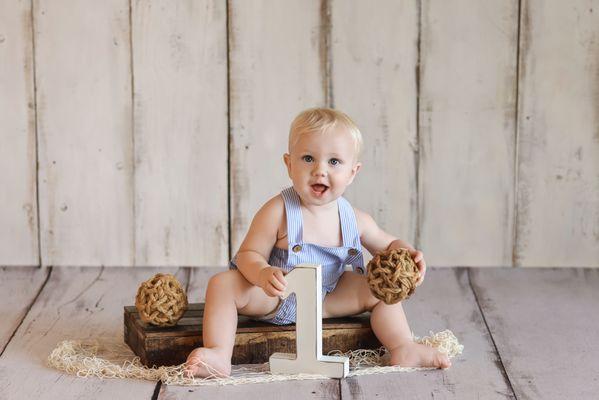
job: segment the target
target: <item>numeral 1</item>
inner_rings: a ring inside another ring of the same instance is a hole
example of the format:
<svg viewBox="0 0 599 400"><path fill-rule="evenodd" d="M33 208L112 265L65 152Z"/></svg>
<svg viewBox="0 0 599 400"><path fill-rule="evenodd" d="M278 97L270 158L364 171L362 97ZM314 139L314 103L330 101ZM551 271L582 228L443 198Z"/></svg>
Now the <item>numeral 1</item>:
<svg viewBox="0 0 599 400"><path fill-rule="evenodd" d="M349 372L349 357L335 356L326 356L322 354L322 278L320 265L306 264L300 264L286 275L288 286L283 298L287 297L292 293L296 294L297 307L296 328L296 354L278 353L272 354L269 359L271 374L289 374L306 373L319 374L334 378L344 378Z"/></svg>

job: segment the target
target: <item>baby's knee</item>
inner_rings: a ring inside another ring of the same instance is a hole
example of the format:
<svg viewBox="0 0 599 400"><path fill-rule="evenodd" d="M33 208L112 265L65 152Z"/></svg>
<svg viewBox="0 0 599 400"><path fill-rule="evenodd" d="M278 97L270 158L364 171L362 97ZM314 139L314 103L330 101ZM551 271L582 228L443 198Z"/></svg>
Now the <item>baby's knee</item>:
<svg viewBox="0 0 599 400"><path fill-rule="evenodd" d="M208 290L212 289L215 290L229 290L239 285L241 279L244 279L240 272L236 270L228 270L212 275L208 281Z"/></svg>
<svg viewBox="0 0 599 400"><path fill-rule="evenodd" d="M207 297L210 294L214 294L220 296L232 296L237 301L242 297L244 297L244 293L252 286L243 276L238 270L229 270L227 271L221 272L214 275L209 279L207 287Z"/></svg>

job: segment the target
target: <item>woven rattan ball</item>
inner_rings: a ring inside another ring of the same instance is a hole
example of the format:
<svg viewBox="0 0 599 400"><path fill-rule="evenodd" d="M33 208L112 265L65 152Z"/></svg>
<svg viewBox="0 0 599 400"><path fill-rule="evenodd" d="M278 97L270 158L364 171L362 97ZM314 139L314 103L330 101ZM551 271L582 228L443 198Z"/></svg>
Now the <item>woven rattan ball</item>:
<svg viewBox="0 0 599 400"><path fill-rule="evenodd" d="M188 304L187 297L184 290L176 278L171 274L164 274L160 273L141 284L137 292L135 305L143 321L158 326L174 326L183 314L186 309Z"/></svg>
<svg viewBox="0 0 599 400"><path fill-rule="evenodd" d="M378 254L368 263L368 275L367 280L373 295L387 304L394 304L407 298L414 293L419 276L419 272L418 268L411 257L408 250L404 249L393 249Z"/></svg>

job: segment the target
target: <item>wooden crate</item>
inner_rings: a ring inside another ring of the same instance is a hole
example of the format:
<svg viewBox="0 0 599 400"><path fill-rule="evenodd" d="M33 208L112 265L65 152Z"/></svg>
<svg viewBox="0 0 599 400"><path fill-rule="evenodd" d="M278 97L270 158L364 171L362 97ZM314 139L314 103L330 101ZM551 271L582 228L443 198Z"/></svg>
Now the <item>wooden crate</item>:
<svg viewBox="0 0 599 400"><path fill-rule="evenodd" d="M125 341L140 359L142 363L147 366L176 365L184 362L189 352L202 344L202 320L204 303L191 304L176 326L163 328L144 323L140 318L135 306L126 306L124 310L124 333ZM246 364L267 362L270 355L275 352L295 353L295 325L278 326L253 320L240 315L232 360L232 364ZM366 313L352 317L323 319L323 355L332 350L376 349L381 346L371 329L369 321L370 313Z"/></svg>

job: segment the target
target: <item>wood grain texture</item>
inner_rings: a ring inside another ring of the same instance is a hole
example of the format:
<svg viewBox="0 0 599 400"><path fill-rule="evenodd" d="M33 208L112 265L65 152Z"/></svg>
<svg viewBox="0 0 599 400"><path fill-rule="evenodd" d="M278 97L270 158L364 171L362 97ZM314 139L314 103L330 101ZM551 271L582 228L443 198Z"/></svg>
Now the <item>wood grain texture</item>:
<svg viewBox="0 0 599 400"><path fill-rule="evenodd" d="M0 68L0 219L0 265L39 265L39 257L36 170L36 141L35 122L33 49L31 11L31 2L4 2L0 3Z"/></svg>
<svg viewBox="0 0 599 400"><path fill-rule="evenodd" d="M229 2L230 91L231 143L230 147L231 205L231 250L235 254L249 227L254 215L267 200L291 184L283 162L283 154L287 152L289 126L294 117L305 108L325 105L323 46L325 35L321 22L321 0L291 0L283 2L272 0L257 0L252 2L234 1Z"/></svg>
<svg viewBox="0 0 599 400"><path fill-rule="evenodd" d="M518 399L540 398L545 399L593 399L599 390L599 364L597 358L599 343L595 338L595 333L599 331L599 321L596 317L599 306L599 270L583 269L492 269L487 271L472 270L471 274L473 286L489 327Z"/></svg>
<svg viewBox="0 0 599 400"><path fill-rule="evenodd" d="M143 322L134 306L126 306L124 313L125 341L140 359L143 364L148 366L175 365L183 363L194 348L203 346L202 331L204 303L192 303L174 327L156 327ZM271 354L275 352L296 353L296 344L295 325L278 326L253 320L244 316L239 316L231 364L251 364L268 362ZM351 349L379 348L380 344L370 328L369 313L358 316L322 320L322 355L334 350L347 351Z"/></svg>
<svg viewBox="0 0 599 400"><path fill-rule="evenodd" d="M132 31L134 95L135 189L135 210L136 264L147 266L191 266L226 265L228 256L227 119L227 57L226 2L212 0L172 2L168 1L151 2L138 0L132 3Z"/></svg>
<svg viewBox="0 0 599 400"><path fill-rule="evenodd" d="M599 331L597 319L593 317L599 305L599 270L587 269L473 269L470 274L464 269L431 269L424 284L404 306L413 331L419 335L446 328L451 329L465 346L464 354L453 360L453 366L450 370L365 376L345 380L303 381L220 387L161 387L161 399L206 398L280 398L282 391L291 398L359 398L509 398L516 394L518 398L592 398L598 389L596 377L599 373L595 360L599 348L591 333ZM43 361L58 341L71 338L119 337L122 329L122 306L132 303L136 287L155 273L152 269L102 268L55 268L40 295L0 358L0 399L40 398L150 398L155 386L151 381L86 379L65 375L45 366ZM44 276L29 273L40 270L29 268L1 268L0 288L10 301L30 292ZM162 271L174 273L190 294L203 278L192 283L188 269ZM502 373L502 365L506 368L510 383ZM500 354L495 353L495 344Z"/></svg>
<svg viewBox="0 0 599 400"><path fill-rule="evenodd" d="M338 380L331 379L329 380L304 380L254 384L219 386L189 387L173 386L162 385L158 397L159 400L177 400L188 399L190 400L199 398L208 399L246 400L250 399L271 400L278 400L282 398L292 400L314 399L327 400L340 399L339 385Z"/></svg>
<svg viewBox="0 0 599 400"><path fill-rule="evenodd" d="M121 398L151 398L156 383L148 381L111 379L102 380L94 378L85 379L65 374L46 366L46 359L52 350L60 341L68 339L117 338L122 337L122 306L132 302L139 283L151 277L156 271L151 269L105 268L54 268L46 285L0 359L0 398L7 400L37 398L43 399L74 398L112 399ZM176 274L176 270L162 270ZM179 274L179 279L186 283Z"/></svg>
<svg viewBox="0 0 599 400"><path fill-rule="evenodd" d="M521 60L519 94L519 117L517 211L517 231L516 264L520 266L599 266L599 1L552 2L550 7L543 1L525 0L522 8Z"/></svg>
<svg viewBox="0 0 599 400"><path fill-rule="evenodd" d="M460 0L447 2L423 1L422 5L420 90L419 122L420 135L419 207L421 224L420 243L429 264L438 266L457 265L498 266L512 264L513 232L516 87L518 1L496 1L482 3L471 0Z"/></svg>
<svg viewBox="0 0 599 400"><path fill-rule="evenodd" d="M38 293L44 284L49 272L47 269L43 269L31 267L0 267L0 292L3 300L0 303L0 315L2 319L0 326L0 355L8 343L11 337L27 313Z"/></svg>
<svg viewBox="0 0 599 400"><path fill-rule="evenodd" d="M134 252L133 233L133 202L130 39L129 24L129 2L125 0L93 1L62 0L56 1L36 0L34 4L38 119L41 244L43 265L132 265Z"/></svg>
<svg viewBox="0 0 599 400"><path fill-rule="evenodd" d="M438 370L407 373L397 373L362 376L358 378L350 378L341 381L342 399L372 399L378 396L384 398L429 399L433 398L454 399L504 399L513 398L513 394L505 378L490 337L469 285L467 269L431 269L427 274L425 282L418 288L413 296L403 303L406 314L412 330L417 336L425 336L430 331L437 332L444 329L450 329L465 347L463 354L453 359L451 368L444 371Z"/></svg>
<svg viewBox="0 0 599 400"><path fill-rule="evenodd" d="M363 165L355 181L345 194L353 206L369 213L383 229L411 243L415 241L417 218L417 186L416 175L418 146L416 137L417 99L416 77L418 26L418 6L416 1L401 2L385 0L374 7L369 1L331 1L332 36L330 45L332 92L334 106L348 114L356 123L362 132L364 144L361 160Z"/></svg>

